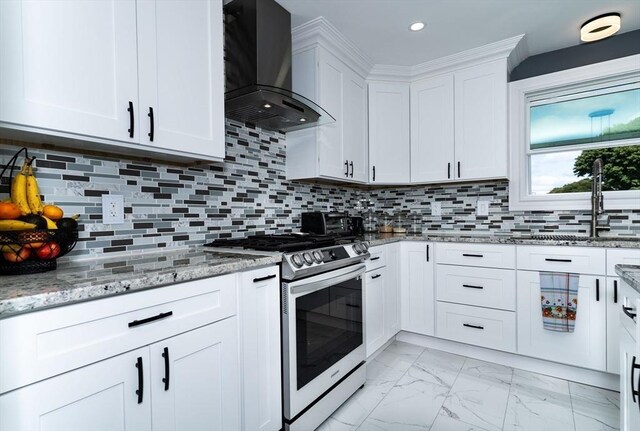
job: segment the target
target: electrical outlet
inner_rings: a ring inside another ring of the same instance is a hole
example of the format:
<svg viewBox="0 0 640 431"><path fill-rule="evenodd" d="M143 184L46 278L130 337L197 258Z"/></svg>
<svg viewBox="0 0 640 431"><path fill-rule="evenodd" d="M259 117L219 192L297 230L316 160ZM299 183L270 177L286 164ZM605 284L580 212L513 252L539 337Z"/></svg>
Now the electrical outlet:
<svg viewBox="0 0 640 431"><path fill-rule="evenodd" d="M477 201L477 215L480 216L488 216L489 214L489 206L490 202L488 201L479 201L481 200Z"/></svg>
<svg viewBox="0 0 640 431"><path fill-rule="evenodd" d="M441 216L442 214L441 202L433 202L431 205L431 215L434 216Z"/></svg>
<svg viewBox="0 0 640 431"><path fill-rule="evenodd" d="M124 223L124 204L122 195L102 195L102 208L103 224L120 224Z"/></svg>

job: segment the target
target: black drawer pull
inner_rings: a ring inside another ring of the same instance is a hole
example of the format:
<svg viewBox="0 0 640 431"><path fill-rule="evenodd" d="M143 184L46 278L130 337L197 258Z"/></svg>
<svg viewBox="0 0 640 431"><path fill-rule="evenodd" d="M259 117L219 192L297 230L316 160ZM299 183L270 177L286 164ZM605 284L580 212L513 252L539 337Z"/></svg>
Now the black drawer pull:
<svg viewBox="0 0 640 431"><path fill-rule="evenodd" d="M130 122L130 126L128 130L129 134L129 137L132 138L134 137L134 109L133 102L129 101L128 109Z"/></svg>
<svg viewBox="0 0 640 431"><path fill-rule="evenodd" d="M600 302L600 284L599 279L596 279L596 301Z"/></svg>
<svg viewBox="0 0 640 431"><path fill-rule="evenodd" d="M276 274L272 274L267 276L256 278L254 278L253 281L254 283L263 281L275 278L278 276Z"/></svg>
<svg viewBox="0 0 640 431"><path fill-rule="evenodd" d="M614 303L618 303L618 289L617 280L614 280Z"/></svg>
<svg viewBox="0 0 640 431"><path fill-rule="evenodd" d="M135 392L138 398L136 403L141 404L143 401L143 389L144 385L143 368L142 357L138 357L137 360L136 365L138 377L138 388Z"/></svg>
<svg viewBox="0 0 640 431"><path fill-rule="evenodd" d="M351 167L350 177L353 178L354 168L354 166L353 161L350 161L350 169Z"/></svg>
<svg viewBox="0 0 640 431"><path fill-rule="evenodd" d="M480 329L483 330L484 328L483 326L477 325L468 324L464 323L463 326L476 329Z"/></svg>
<svg viewBox="0 0 640 431"><path fill-rule="evenodd" d="M623 306L622 307L624 314L628 316L629 318L634 319L637 315L636 313L632 313L629 311L633 309L633 307L629 307Z"/></svg>
<svg viewBox="0 0 640 431"><path fill-rule="evenodd" d="M382 274L378 274L371 276L372 279L376 279L382 276L380 275Z"/></svg>
<svg viewBox="0 0 640 431"><path fill-rule="evenodd" d="M349 164L348 160L345 160L345 164L344 162L345 168L345 177L348 177L349 175Z"/></svg>
<svg viewBox="0 0 640 431"><path fill-rule="evenodd" d="M375 181L376 175L376 173L375 164L372 168L372 172L373 176L372 180Z"/></svg>
<svg viewBox="0 0 640 431"><path fill-rule="evenodd" d="M141 325L172 316L173 312L169 311L170 312L161 313L155 316L139 320L135 320L131 322L128 323L128 327L133 327Z"/></svg>
<svg viewBox="0 0 640 431"><path fill-rule="evenodd" d="M633 401L635 404L637 402L636 395L640 395L640 391L634 389L634 376L636 368L640 368L640 365L636 364L636 356L633 356L632 360L630 377L631 385L631 390ZM639 385L640 387L640 382Z"/></svg>
<svg viewBox="0 0 640 431"><path fill-rule="evenodd" d="M430 260L430 248L428 243L426 246L426 261L429 262Z"/></svg>
<svg viewBox="0 0 640 431"><path fill-rule="evenodd" d="M482 258L485 257L481 254L471 254L463 253L462 255L465 257L477 257Z"/></svg>
<svg viewBox="0 0 640 431"><path fill-rule="evenodd" d="M563 259L549 258L545 258L545 261L554 262L563 262L570 263L573 261L570 259Z"/></svg>
<svg viewBox="0 0 640 431"><path fill-rule="evenodd" d="M449 161L447 169L448 174L447 175L449 180L451 177L451 164Z"/></svg>
<svg viewBox="0 0 640 431"><path fill-rule="evenodd" d="M164 359L165 373L165 377L161 380L164 384L164 390L167 391L169 390L170 372L170 367L169 352L168 347L165 347L163 351L162 356Z"/></svg>
<svg viewBox="0 0 640 431"><path fill-rule="evenodd" d="M464 284L461 286L468 288L479 289L483 289L483 286L479 286L473 285Z"/></svg>
<svg viewBox="0 0 640 431"><path fill-rule="evenodd" d="M371 257L370 260L373 261L380 259L380 256L375 256L377 257Z"/></svg>
<svg viewBox="0 0 640 431"><path fill-rule="evenodd" d="M457 163L458 178L462 177L461 176L461 163L459 160Z"/></svg>
<svg viewBox="0 0 640 431"><path fill-rule="evenodd" d="M150 119L150 131L148 134L149 139L150 137L150 142L153 142L154 138L154 115L153 108L151 107L149 107L149 111L148 116Z"/></svg>

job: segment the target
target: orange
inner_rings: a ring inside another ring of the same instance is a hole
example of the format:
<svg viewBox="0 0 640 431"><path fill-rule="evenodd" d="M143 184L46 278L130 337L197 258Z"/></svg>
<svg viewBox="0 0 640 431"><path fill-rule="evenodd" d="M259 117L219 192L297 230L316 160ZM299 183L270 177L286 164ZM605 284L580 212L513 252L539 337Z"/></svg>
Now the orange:
<svg viewBox="0 0 640 431"><path fill-rule="evenodd" d="M19 218L22 214L20 208L15 204L11 202L0 202L0 220L14 220Z"/></svg>
<svg viewBox="0 0 640 431"><path fill-rule="evenodd" d="M64 214L62 209L54 205L45 205L43 211L43 215L48 218L54 221L56 221L62 218Z"/></svg>

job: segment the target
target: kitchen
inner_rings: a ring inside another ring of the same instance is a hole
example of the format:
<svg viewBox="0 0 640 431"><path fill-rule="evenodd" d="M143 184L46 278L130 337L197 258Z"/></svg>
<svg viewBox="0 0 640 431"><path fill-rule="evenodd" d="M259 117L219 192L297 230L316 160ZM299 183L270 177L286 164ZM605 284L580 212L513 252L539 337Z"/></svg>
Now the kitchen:
<svg viewBox="0 0 640 431"><path fill-rule="evenodd" d="M637 131L629 121L624 98L614 100L616 112L598 98L629 94L632 113L639 113L640 29L638 5L623 1L604 7L595 2L511 8L504 2L491 2L484 14L502 12L515 22L491 29L476 23L478 34L436 42L433 37L460 7L430 9L421 2L385 2L235 1L223 6L219 0L171 1L36 2L13 0L0 3L0 165L25 146L44 202L78 217L77 243L61 258L10 262L15 241L4 238L0 302L0 430L31 429L261 429L532 429L640 429L636 357L640 357L637 321L640 205ZM539 304L543 274L567 275L566 290L577 289L578 313L563 332L548 330ZM580 25L606 12L619 12L621 31L602 41L580 42ZM548 132L575 121L570 115L553 121L558 112L587 110L588 141ZM58 269L34 274L6 275L13 270L48 264ZM354 24L354 17L379 23L378 38ZM592 139L628 122L631 135ZM588 151L600 151L606 164L579 163ZM9 198L9 169L0 182L0 198ZM422 18L426 27L413 33L408 26ZM312 282L328 297L313 296ZM44 241L30 239L21 250ZM339 331L349 337L328 341ZM582 97L594 103L576 107Z"/></svg>

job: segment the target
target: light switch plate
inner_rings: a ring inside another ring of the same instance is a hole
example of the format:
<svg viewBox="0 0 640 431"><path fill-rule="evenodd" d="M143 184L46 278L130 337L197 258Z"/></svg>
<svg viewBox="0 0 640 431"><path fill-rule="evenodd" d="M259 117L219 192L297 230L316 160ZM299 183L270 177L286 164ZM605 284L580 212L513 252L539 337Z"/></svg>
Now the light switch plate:
<svg viewBox="0 0 640 431"><path fill-rule="evenodd" d="M431 205L431 215L434 216L441 216L442 214L441 202L433 202Z"/></svg>
<svg viewBox="0 0 640 431"><path fill-rule="evenodd" d="M488 201L479 201L481 200L477 201L477 215L480 216L488 216L489 214L489 206L490 202Z"/></svg>
<svg viewBox="0 0 640 431"><path fill-rule="evenodd" d="M124 223L124 204L122 195L102 195L102 208L103 224L120 224Z"/></svg>

